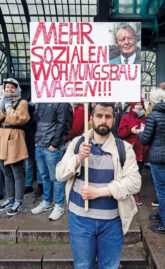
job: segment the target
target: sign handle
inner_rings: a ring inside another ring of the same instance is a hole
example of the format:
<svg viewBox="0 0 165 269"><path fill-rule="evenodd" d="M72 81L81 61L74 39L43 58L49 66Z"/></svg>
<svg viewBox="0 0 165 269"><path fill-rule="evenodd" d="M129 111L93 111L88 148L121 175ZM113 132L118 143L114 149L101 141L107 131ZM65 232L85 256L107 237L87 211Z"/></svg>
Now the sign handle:
<svg viewBox="0 0 165 269"><path fill-rule="evenodd" d="M88 103L84 103L84 117L85 121L84 119L85 129L85 143L88 143ZM88 186L88 157L86 157L85 160L85 186ZM88 211L88 200L85 200L85 211Z"/></svg>

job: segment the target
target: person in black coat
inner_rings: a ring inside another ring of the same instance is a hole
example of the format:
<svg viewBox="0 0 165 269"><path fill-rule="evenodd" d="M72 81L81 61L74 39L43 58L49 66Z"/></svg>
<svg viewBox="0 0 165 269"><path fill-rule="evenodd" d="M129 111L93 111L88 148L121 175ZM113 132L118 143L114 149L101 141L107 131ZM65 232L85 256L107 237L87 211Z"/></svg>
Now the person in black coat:
<svg viewBox="0 0 165 269"><path fill-rule="evenodd" d="M138 137L143 145L150 145L148 156L148 160L151 164L151 170L153 179L155 186L156 191L159 205L158 212L156 215L150 215L149 219L160 223L157 225L152 225L151 230L158 233L165 234L165 91L158 89L151 92L151 103L153 106L152 111L148 115L146 119L146 124L143 132L140 130L134 129L134 132L138 133Z"/></svg>

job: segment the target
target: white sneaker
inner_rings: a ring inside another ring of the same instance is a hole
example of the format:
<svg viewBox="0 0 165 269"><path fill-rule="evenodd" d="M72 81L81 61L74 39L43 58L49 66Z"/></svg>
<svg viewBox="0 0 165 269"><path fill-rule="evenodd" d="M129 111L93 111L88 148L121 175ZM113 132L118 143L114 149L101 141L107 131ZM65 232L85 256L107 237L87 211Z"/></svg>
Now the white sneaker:
<svg viewBox="0 0 165 269"><path fill-rule="evenodd" d="M49 217L50 220L56 220L60 218L64 213L64 209L63 205L55 204L54 208L52 212Z"/></svg>
<svg viewBox="0 0 165 269"><path fill-rule="evenodd" d="M42 201L39 205L31 210L31 213L34 214L38 214L45 211L52 209L52 204L48 202L44 201Z"/></svg>

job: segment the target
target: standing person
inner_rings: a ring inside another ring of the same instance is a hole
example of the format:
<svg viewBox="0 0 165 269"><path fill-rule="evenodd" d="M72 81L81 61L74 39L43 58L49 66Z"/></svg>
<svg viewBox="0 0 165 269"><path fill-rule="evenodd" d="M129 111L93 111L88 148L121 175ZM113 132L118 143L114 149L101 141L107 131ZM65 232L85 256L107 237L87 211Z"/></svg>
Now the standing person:
<svg viewBox="0 0 165 269"><path fill-rule="evenodd" d="M84 142L79 147L78 155L74 153L75 148L80 137L74 139L70 144L61 162L57 165L56 172L57 179L62 182L67 181L66 188L66 197L69 204L69 223L70 237L75 269L91 269L95 268L95 262L97 256L98 268L101 269L110 268L117 269L120 262L120 258L123 242L123 234L127 232L132 219L137 210L132 194L138 192L140 188L141 181L134 153L131 146L124 142L126 157L123 168L121 166L115 139L111 131L114 123L114 106L110 103L96 103L92 113L92 121L93 129L90 129L88 134L89 140L89 145ZM84 185L84 161L85 157L89 157L89 183L88 187ZM89 199L89 210L85 212L84 205L84 199Z"/></svg>
<svg viewBox="0 0 165 269"><path fill-rule="evenodd" d="M74 104L73 107L74 111L73 112L73 121L72 126L69 132L65 137L65 142L71 141L71 140L77 136L81 136L79 135L83 134L84 130L84 105L81 103L76 103L78 104ZM90 120L90 114L88 111L88 120Z"/></svg>
<svg viewBox="0 0 165 269"><path fill-rule="evenodd" d="M68 104L60 103L39 103L37 107L37 124L35 138L36 146L35 150L36 158L36 164L38 168L43 184L43 201L36 207L31 210L32 214L38 214L45 211L49 210L54 206L52 205L53 199L53 194L54 192L55 203L54 208L52 212L49 217L50 220L56 220L60 218L64 214L64 210L65 190L63 182L58 182L54 173L57 163L61 160L63 153L61 147L64 141L64 138L66 127L68 107Z"/></svg>
<svg viewBox="0 0 165 269"><path fill-rule="evenodd" d="M37 188L35 192L33 193L32 197L35 198L36 198L42 195L43 193L43 187L42 180L40 176L39 172L35 164L35 138L36 126L36 122L35 105L33 104L29 101L29 108L30 120L26 126L26 143L28 151L29 159L28 157L25 161L25 186L24 195L33 191L33 181L35 176L36 176L37 182Z"/></svg>
<svg viewBox="0 0 165 269"><path fill-rule="evenodd" d="M120 124L118 130L118 136L126 141L131 144L135 152L137 162L139 169L140 174L141 174L144 163L146 159L148 148L149 147L144 147L140 141L139 140L136 133L133 132L133 127L140 128L144 129L146 117L145 119L144 101L141 97L141 102L133 102L131 103L130 112L124 115L121 119ZM138 194L135 194L134 197L137 205L142 205L143 203Z"/></svg>
<svg viewBox="0 0 165 269"><path fill-rule="evenodd" d="M4 199L3 198L3 184L4 186L3 181L3 173L1 167L0 168L0 200Z"/></svg>
<svg viewBox="0 0 165 269"><path fill-rule="evenodd" d="M122 24L117 30L115 35L116 39L117 46L119 50L120 55L115 58L110 60L110 64L140 64L141 62L141 57L140 48L137 47L137 37L134 28L130 26L132 25L126 24Z"/></svg>
<svg viewBox="0 0 165 269"><path fill-rule="evenodd" d="M153 91L152 90L150 97L153 108L151 112L148 115L146 119L146 123L144 131L139 130L135 129L136 133L139 133L138 136L139 139L143 145L150 145L148 155L148 161L150 162L152 175L156 190L159 207L158 208L158 213L155 215L150 215L150 220L155 221L160 223L157 225L152 225L151 230L155 232L165 234L165 91L159 88Z"/></svg>
<svg viewBox="0 0 165 269"><path fill-rule="evenodd" d="M25 141L25 134L23 125L29 121L30 117L28 111L28 103L21 98L21 89L17 80L10 78L4 80L3 86L4 90L4 96L1 100L0 105L0 123L1 121L0 130L0 163L5 179L5 183L7 200L0 206L0 211L8 210L7 215L15 215L23 209L23 198L25 181L24 172L24 159L28 158L28 153Z"/></svg>

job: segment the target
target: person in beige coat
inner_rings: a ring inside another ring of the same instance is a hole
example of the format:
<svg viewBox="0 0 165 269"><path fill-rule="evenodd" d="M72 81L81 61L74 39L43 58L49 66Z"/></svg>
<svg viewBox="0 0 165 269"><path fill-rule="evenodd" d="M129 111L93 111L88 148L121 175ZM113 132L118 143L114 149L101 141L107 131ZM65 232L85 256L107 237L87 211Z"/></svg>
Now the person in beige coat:
<svg viewBox="0 0 165 269"><path fill-rule="evenodd" d="M10 78L9 79L5 79L3 84L4 94L0 102L0 164L4 174L5 178L5 183L7 200L0 206L0 211L8 211L6 215L15 215L23 209L23 197L25 180L24 175L24 159L28 158L28 153L25 141L25 134L23 125L29 121L30 117L28 111L28 105L27 101L21 98L21 89L17 80Z"/></svg>
<svg viewBox="0 0 165 269"><path fill-rule="evenodd" d="M58 164L56 168L56 176L59 181L63 182L67 181L66 186L66 199L69 205L69 212L68 216L69 222L70 238L74 262L74 269L87 268L95 268L95 261L97 256L98 266L99 269L110 268L117 269L120 262L120 258L123 242L123 234L126 234L128 230L133 217L137 213L137 208L133 196L135 193L139 192L141 185L141 177L139 173L135 155L131 145L123 141L125 147L126 159L122 169L114 136L111 131L114 123L114 109L112 103L96 103L92 113L92 121L93 129L89 130L88 136L89 140L89 145L84 142L80 145L78 154L74 153L75 147L80 137L75 138L70 144L62 160ZM84 158L89 157L89 184L85 187L84 180ZM84 200L89 199L89 210L85 212L84 205Z"/></svg>

